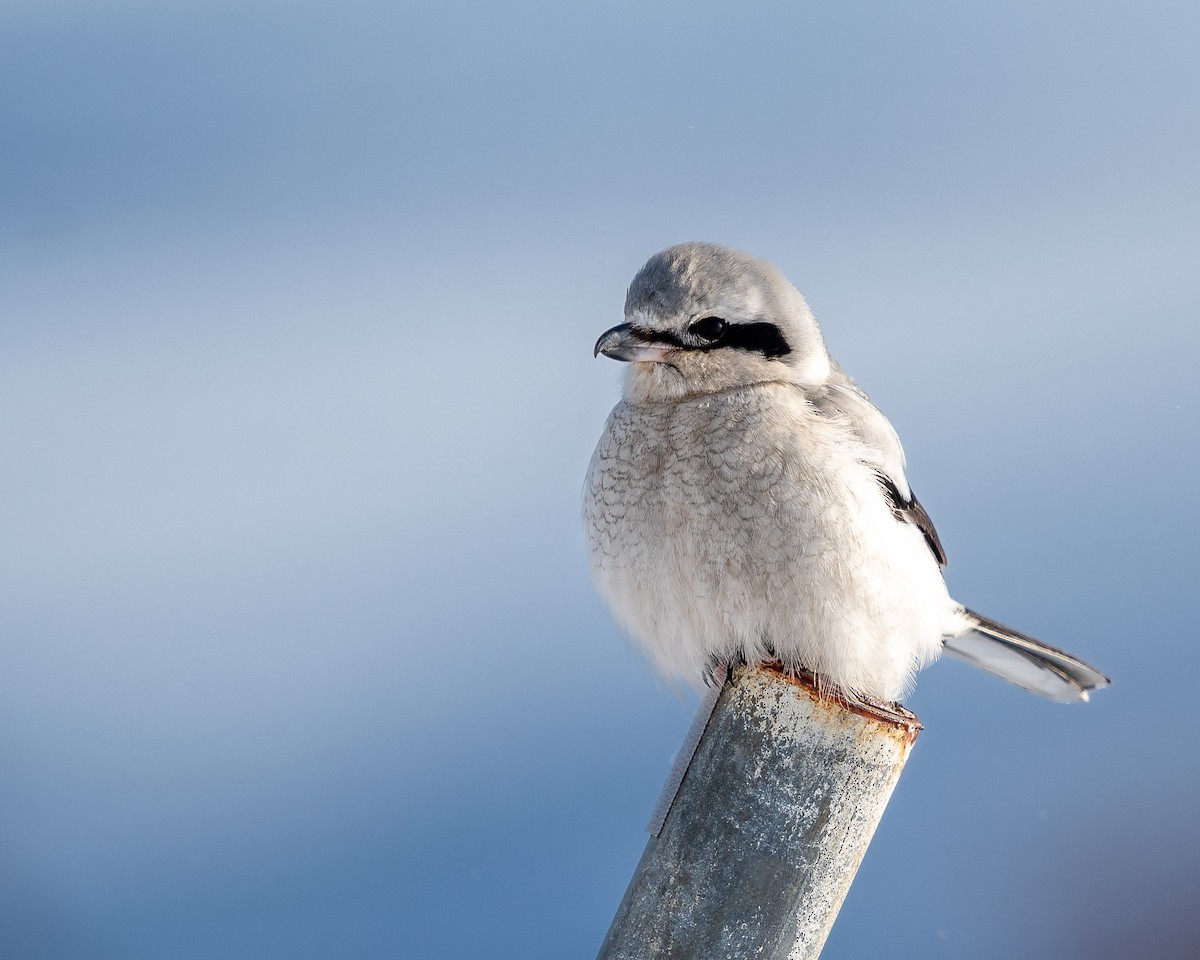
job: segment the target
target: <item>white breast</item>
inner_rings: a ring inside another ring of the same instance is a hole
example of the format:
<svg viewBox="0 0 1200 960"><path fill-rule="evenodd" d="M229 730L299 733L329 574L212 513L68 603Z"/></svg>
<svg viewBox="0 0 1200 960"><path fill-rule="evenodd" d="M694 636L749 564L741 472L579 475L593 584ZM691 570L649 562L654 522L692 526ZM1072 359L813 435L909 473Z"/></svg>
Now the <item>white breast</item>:
<svg viewBox="0 0 1200 960"><path fill-rule="evenodd" d="M918 529L893 517L871 470L860 461L857 443L840 424L818 417L795 386L766 384L668 404L619 404L611 414L588 471L584 510L590 560L598 587L619 620L646 648L664 671L697 682L710 659L744 655L751 662L781 658L791 666L805 667L845 690L891 701L901 696L914 671L936 656L955 607Z"/></svg>

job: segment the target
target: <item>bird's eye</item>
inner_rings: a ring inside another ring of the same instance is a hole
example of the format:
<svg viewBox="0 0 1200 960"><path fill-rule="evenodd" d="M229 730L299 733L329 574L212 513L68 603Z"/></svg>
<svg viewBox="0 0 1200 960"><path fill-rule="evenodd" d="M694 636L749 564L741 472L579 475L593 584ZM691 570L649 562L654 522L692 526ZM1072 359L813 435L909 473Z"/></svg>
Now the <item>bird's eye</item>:
<svg viewBox="0 0 1200 960"><path fill-rule="evenodd" d="M703 340L712 343L721 339L727 327L727 323L721 318L714 316L708 316L694 322L688 328L690 333Z"/></svg>

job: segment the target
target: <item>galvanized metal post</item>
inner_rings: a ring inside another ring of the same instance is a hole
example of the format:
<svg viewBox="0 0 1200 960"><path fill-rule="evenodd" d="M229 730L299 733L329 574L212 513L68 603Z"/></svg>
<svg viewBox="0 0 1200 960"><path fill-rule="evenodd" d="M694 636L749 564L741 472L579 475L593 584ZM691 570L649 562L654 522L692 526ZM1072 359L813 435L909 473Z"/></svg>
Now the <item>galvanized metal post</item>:
<svg viewBox="0 0 1200 960"><path fill-rule="evenodd" d="M598 960L708 960L712 958L771 960L811 960L819 955L921 726L915 714L851 705L819 693L809 679L787 676L774 667L735 667L714 708L667 810L658 835L650 839L600 951Z"/></svg>

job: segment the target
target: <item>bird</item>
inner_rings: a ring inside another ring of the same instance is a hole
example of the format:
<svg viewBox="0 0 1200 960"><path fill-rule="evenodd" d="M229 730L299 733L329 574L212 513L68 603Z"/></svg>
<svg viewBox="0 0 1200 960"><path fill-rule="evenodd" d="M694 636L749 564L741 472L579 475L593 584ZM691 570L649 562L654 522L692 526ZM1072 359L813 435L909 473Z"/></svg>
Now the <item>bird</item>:
<svg viewBox="0 0 1200 960"><path fill-rule="evenodd" d="M1111 682L1101 671L1073 655L973 611L951 598L943 576L946 555L934 525L908 484L904 451L895 428L864 391L828 353L819 323L802 295L775 265L718 244L689 241L652 255L627 287L623 322L600 334L592 353L627 363L621 398L607 419L585 476L582 513L589 564L596 586L619 624L638 641L664 675L696 684L713 683L718 666L779 662L787 671L814 674L819 688L853 702L896 703L912 689L915 673L945 653L1058 703L1082 701Z"/></svg>

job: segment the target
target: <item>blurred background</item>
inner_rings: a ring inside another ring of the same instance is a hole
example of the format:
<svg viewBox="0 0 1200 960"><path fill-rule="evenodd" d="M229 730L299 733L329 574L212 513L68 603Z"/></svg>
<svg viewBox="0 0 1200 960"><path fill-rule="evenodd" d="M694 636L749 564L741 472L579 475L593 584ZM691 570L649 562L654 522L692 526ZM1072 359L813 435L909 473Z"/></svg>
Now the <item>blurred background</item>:
<svg viewBox="0 0 1200 960"><path fill-rule="evenodd" d="M591 593L578 521L582 477L622 371L590 354L596 335L619 320L626 283L650 253L684 239L721 241L777 262L810 299L834 353L891 416L906 444L912 481L945 540L956 597L1096 662L1116 679L1090 706L1055 706L948 661L927 669L909 703L927 725L824 953L836 957L1193 957L1200 948L1200 780L1195 721L1200 263L1199 10L1186 2L679 3L90 2L7 0L0 12L0 946L5 959L592 957L645 843L644 825L696 701L656 680Z"/></svg>

